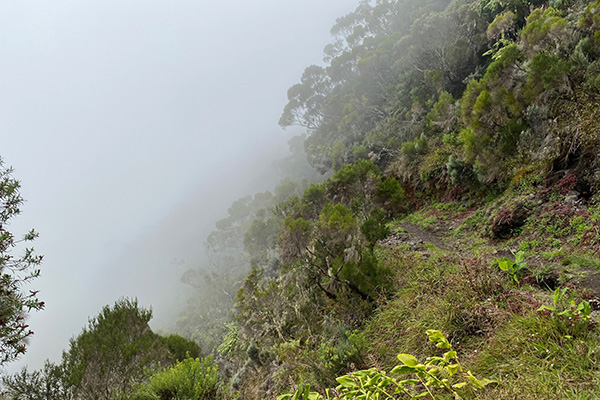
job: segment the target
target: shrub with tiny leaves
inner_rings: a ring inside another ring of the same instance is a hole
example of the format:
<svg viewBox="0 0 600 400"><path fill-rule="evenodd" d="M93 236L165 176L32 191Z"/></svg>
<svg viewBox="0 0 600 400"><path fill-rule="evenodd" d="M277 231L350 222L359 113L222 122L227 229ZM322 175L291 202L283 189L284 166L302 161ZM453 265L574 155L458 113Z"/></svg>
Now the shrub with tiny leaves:
<svg viewBox="0 0 600 400"><path fill-rule="evenodd" d="M32 230L19 239L12 233L8 231L7 227L15 216L20 215L20 207L23 201L19 191L20 187L20 182L12 177L12 168L5 168L0 158L0 355L0 365L16 359L26 351L26 339L34 333L25 322L26 315L33 310L41 310L45 304L37 298L37 291L33 290L26 292L22 290L24 285L39 276L40 272L38 268L42 261L42 256L35 254L33 248L24 247L25 244L34 240L38 236L36 232ZM20 250L22 254L14 254Z"/></svg>

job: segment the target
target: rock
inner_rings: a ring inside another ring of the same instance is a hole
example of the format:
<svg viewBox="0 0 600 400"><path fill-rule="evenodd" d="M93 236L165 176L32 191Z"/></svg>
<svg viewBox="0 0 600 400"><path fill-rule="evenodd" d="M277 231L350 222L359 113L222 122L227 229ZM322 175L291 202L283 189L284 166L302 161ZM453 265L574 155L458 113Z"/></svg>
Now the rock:
<svg viewBox="0 0 600 400"><path fill-rule="evenodd" d="M519 228L524 225L529 213L529 211L522 202L517 202L513 208L507 208L499 211L492 225L492 232L495 238L500 239L504 239L509 237Z"/></svg>
<svg viewBox="0 0 600 400"><path fill-rule="evenodd" d="M567 195L565 198L565 202L568 202L573 203L577 202L580 196L580 194L578 191L574 190L569 190Z"/></svg>

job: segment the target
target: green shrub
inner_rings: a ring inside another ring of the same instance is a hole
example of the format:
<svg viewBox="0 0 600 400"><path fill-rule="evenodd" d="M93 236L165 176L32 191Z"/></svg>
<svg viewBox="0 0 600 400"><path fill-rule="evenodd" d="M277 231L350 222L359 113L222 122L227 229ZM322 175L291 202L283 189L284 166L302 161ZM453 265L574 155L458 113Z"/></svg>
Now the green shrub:
<svg viewBox="0 0 600 400"><path fill-rule="evenodd" d="M218 370L211 356L203 359L198 359L188 358L168 369L150 376L149 382L139 385L130 396L124 396L128 400L169 400L173 399L182 400L198 400L214 398L217 390L218 374Z"/></svg>
<svg viewBox="0 0 600 400"><path fill-rule="evenodd" d="M172 334L167 337L163 339L168 348L171 354L171 356L174 360L179 361L192 357L193 358L201 356L201 350L198 344L190 340L186 339L179 335L175 334Z"/></svg>
<svg viewBox="0 0 600 400"><path fill-rule="evenodd" d="M578 334L586 333L592 320L591 313L592 312L591 305L585 300L577 302L573 293L569 293L569 288L557 288L552 296L553 306L543 305L537 309L538 312L546 313L549 317L553 319L558 329L569 338Z"/></svg>
<svg viewBox="0 0 600 400"><path fill-rule="evenodd" d="M387 178L377 186L376 193L378 201L386 208L394 212L400 211L406 208L405 201L405 192L400 182L393 178Z"/></svg>
<svg viewBox="0 0 600 400"><path fill-rule="evenodd" d="M360 160L352 164L347 165L337 171L329 180L331 184L342 185L349 185L370 174L377 176L381 176L381 170L372 161L366 160Z"/></svg>
<svg viewBox="0 0 600 400"><path fill-rule="evenodd" d="M505 257L501 258L495 260L501 270L507 273L514 282L518 284L521 277L523 273L523 270L528 268L528 264L524 261L524 257L525 253L522 250L514 254L515 259L514 263L511 259Z"/></svg>
<svg viewBox="0 0 600 400"><path fill-rule="evenodd" d="M360 366L364 363L361 358L361 352L365 347L365 338L361 335L341 328L337 337L325 342L321 342L318 353L321 360L327 369L332 372L334 377L341 373L348 371L354 366Z"/></svg>
<svg viewBox="0 0 600 400"><path fill-rule="evenodd" d="M367 220L360 226L360 230L363 234L369 243L372 249L377 241L385 238L390 234L390 230L387 228L386 223L385 213L380 209L375 209L371 214Z"/></svg>
<svg viewBox="0 0 600 400"><path fill-rule="evenodd" d="M568 84L567 74L571 71L572 67L568 61L564 61L555 55L543 53L539 53L532 58L529 64L529 72L524 90L524 95L529 102L534 102L544 91L557 90L562 90L566 88Z"/></svg>
<svg viewBox="0 0 600 400"><path fill-rule="evenodd" d="M339 400L362 399L410 399L429 398L433 399L450 398L445 395L451 396L455 399L472 398L476 392L495 382L486 378L478 379L469 371L464 370L458 359L456 352L443 334L437 330L428 330L427 334L431 342L435 343L436 347L447 350L442 356L432 356L422 363L415 357L409 354L399 354L398 358L401 363L389 372L379 370L375 368L354 372L336 379L339 385L336 389L339 396L331 396L328 390L324 396L315 392L310 392L310 387L301 384L299 389L293 394L280 395L277 400Z"/></svg>
<svg viewBox="0 0 600 400"><path fill-rule="evenodd" d="M527 24L521 32L521 38L522 46L532 53L544 50L548 47L552 49L556 47L560 42L564 42L568 38L566 30L567 26L567 22L564 18L560 17L558 10L550 7L545 10L539 8L532 11L527 20Z"/></svg>

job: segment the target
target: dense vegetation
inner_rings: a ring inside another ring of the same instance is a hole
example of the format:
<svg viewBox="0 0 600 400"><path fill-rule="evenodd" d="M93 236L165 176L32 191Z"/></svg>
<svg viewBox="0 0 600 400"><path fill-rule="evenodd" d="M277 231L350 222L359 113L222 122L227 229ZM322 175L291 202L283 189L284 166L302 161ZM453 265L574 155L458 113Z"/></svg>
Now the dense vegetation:
<svg viewBox="0 0 600 400"><path fill-rule="evenodd" d="M205 243L211 264L186 272L182 280L199 289L177 324L177 332L199 344L208 358L197 358L200 351L174 352L169 342L191 350L185 339L163 339L147 331L148 313L129 301L104 310L71 344L60 365L47 364L43 370L5 378L8 399L19 399L21 388L47 387L68 392L73 398L180 399L225 398L364 398L368 395L395 398L587 399L600 397L600 332L597 325L600 290L600 208L597 189L600 182L598 102L600 93L600 0L381 0L361 2L354 12L339 19L332 30L334 41L324 49L326 66L310 66L291 89L279 124L305 126L308 135L304 141L307 160L323 177L298 174L271 191L236 200ZM135 350L101 354L85 353L87 336L101 335L103 341L121 340L121 334L99 326L122 306L136 310L140 323L127 322L127 328L136 330ZM128 370L110 378L122 366ZM291 143L298 154L298 137Z"/></svg>

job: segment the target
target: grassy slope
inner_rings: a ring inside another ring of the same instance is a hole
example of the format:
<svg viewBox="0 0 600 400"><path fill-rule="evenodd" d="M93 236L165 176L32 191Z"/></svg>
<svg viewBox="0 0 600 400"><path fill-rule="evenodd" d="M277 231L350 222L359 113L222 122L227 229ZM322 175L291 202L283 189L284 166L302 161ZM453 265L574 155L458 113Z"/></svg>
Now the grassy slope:
<svg viewBox="0 0 600 400"><path fill-rule="evenodd" d="M597 327L598 311L593 311L591 323L537 310L542 304L550 305L554 287L568 287L578 302L585 297L595 306L598 295L599 262L596 258L598 239L594 233L599 229L600 209L565 200L565 196L542 189L520 188L477 208L454 203L433 204L395 223L395 233L381 244L387 261L396 271L398 290L394 297L380 308L363 332L371 343L364 356L367 364L388 370L397 364L396 353L411 353L423 359L435 350L423 333L428 329L440 329L447 335L467 367L479 376L497 379L501 384L478 395L483 399L600 399L600 331ZM515 230L510 238L493 239L490 230L496 217L502 210L514 208L517 202L526 207L528 216L525 225ZM517 283L499 269L494 259L524 249L529 266Z"/></svg>

